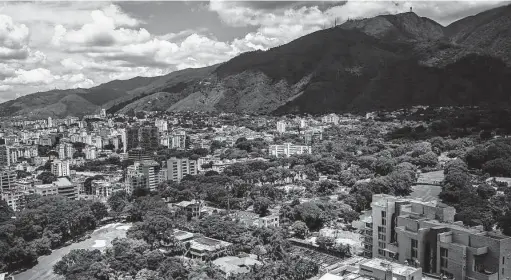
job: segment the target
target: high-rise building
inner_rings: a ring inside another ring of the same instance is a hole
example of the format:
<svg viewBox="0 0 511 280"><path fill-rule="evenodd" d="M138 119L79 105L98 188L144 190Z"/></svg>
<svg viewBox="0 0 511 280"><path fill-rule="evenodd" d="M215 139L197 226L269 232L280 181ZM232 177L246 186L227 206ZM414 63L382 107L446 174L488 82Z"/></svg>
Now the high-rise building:
<svg viewBox="0 0 511 280"><path fill-rule="evenodd" d="M0 168L7 166L10 166L10 162L9 149L4 145L0 145Z"/></svg>
<svg viewBox="0 0 511 280"><path fill-rule="evenodd" d="M6 169L0 169L0 192L10 190L15 188L16 173L14 170Z"/></svg>
<svg viewBox="0 0 511 280"><path fill-rule="evenodd" d="M139 143L140 147L146 150L150 151L155 150L159 148L159 135L158 130L156 127L152 126L144 126L146 127L141 127L139 130L139 136L140 138Z"/></svg>
<svg viewBox="0 0 511 280"><path fill-rule="evenodd" d="M58 149L59 159L68 159L73 158L73 157L75 150L72 143L62 143L58 145Z"/></svg>
<svg viewBox="0 0 511 280"><path fill-rule="evenodd" d="M421 267L424 273L447 277L453 279L472 279L476 280L499 279L506 279L511 271L511 237L483 230L482 226L474 227L464 226L462 222L454 222L455 208L434 201L426 202L380 194L373 196L371 218L365 221L365 225L362 231L364 247L370 243L372 247L370 257L384 258Z"/></svg>
<svg viewBox="0 0 511 280"><path fill-rule="evenodd" d="M126 141L124 144L127 150L130 150L134 148L138 148L139 146L139 128L137 127L130 127L132 128L127 128L125 132Z"/></svg>
<svg viewBox="0 0 511 280"><path fill-rule="evenodd" d="M85 156L85 158L89 160L93 160L97 158L97 148L94 146L86 146L84 150Z"/></svg>
<svg viewBox="0 0 511 280"><path fill-rule="evenodd" d="M132 186L132 190L138 187L144 187L152 191L155 190L159 182L159 178L157 172L158 174L159 165L156 161L152 160L144 160L142 161L136 161L133 166L128 167L127 177L128 181Z"/></svg>
<svg viewBox="0 0 511 280"><path fill-rule="evenodd" d="M51 173L58 177L70 176L70 166L69 161L63 160L54 160L51 164Z"/></svg>
<svg viewBox="0 0 511 280"><path fill-rule="evenodd" d="M106 109L102 108L100 114L101 117L104 118L107 116Z"/></svg>
<svg viewBox="0 0 511 280"><path fill-rule="evenodd" d="M48 127L53 127L53 122L51 117L48 117L47 124Z"/></svg>
<svg viewBox="0 0 511 280"><path fill-rule="evenodd" d="M198 164L197 160L181 159L173 157L167 161L168 175L168 179L176 182L180 182L184 176L188 174L191 175L197 175Z"/></svg>

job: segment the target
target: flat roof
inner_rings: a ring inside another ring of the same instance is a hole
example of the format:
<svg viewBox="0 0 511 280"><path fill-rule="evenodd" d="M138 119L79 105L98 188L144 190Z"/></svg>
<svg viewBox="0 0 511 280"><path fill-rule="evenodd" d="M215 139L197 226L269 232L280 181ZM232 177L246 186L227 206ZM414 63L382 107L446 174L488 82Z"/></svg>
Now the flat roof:
<svg viewBox="0 0 511 280"><path fill-rule="evenodd" d="M386 260L378 258L374 258L362 263L360 263L361 266L365 266L385 271L390 266L393 273L396 274L400 275L405 276L409 275L417 271L419 269L409 266L404 265L398 263L390 262Z"/></svg>

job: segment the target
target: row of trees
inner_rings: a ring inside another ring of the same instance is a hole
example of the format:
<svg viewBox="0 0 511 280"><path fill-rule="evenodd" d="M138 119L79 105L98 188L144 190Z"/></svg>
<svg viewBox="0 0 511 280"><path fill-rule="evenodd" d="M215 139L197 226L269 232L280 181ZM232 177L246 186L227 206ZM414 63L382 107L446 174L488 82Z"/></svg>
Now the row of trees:
<svg viewBox="0 0 511 280"><path fill-rule="evenodd" d="M36 263L38 256L51 253L51 249L56 248L71 240L81 237L88 231L94 229L107 214L106 206L98 202L70 200L61 196L43 197L35 195L27 196L26 208L20 212L16 213L16 219L10 219L13 213L2 212L0 228L0 270L11 271L32 266ZM4 204L3 199L0 203Z"/></svg>

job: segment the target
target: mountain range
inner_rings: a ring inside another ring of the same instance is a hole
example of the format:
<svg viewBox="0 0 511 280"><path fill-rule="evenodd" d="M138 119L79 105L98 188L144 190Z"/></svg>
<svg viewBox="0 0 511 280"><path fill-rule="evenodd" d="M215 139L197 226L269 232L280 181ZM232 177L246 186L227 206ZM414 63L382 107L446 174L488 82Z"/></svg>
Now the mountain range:
<svg viewBox="0 0 511 280"><path fill-rule="evenodd" d="M139 110L228 112L269 114L302 113L317 113L390 109L416 105L477 105L510 104L511 97L511 5L486 11L457 21L447 26L443 26L428 18L420 17L412 12L348 21L338 26L309 34L284 45L264 51L255 51L241 54L226 62L208 67L182 70L158 77L138 77L125 81L116 80L88 89L55 90L31 94L0 104L0 116L56 117L77 116L98 112L103 107L110 113L126 113Z"/></svg>

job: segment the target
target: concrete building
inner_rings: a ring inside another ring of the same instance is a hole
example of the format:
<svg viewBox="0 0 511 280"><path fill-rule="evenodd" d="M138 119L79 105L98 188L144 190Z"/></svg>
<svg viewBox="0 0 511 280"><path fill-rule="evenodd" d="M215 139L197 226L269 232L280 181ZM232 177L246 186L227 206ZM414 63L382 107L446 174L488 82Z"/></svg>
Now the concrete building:
<svg viewBox="0 0 511 280"><path fill-rule="evenodd" d="M1 193L1 199L4 200L13 211L21 211L25 206L26 201L25 197L29 194L27 191L19 191L15 189L10 189L12 190L6 190Z"/></svg>
<svg viewBox="0 0 511 280"><path fill-rule="evenodd" d="M69 176L70 174L70 165L69 161L63 160L54 160L51 164L51 173L58 177L62 177Z"/></svg>
<svg viewBox="0 0 511 280"><path fill-rule="evenodd" d="M162 119L156 119L155 122L155 127L157 127L160 133L162 132L166 132L168 129L168 122L166 120Z"/></svg>
<svg viewBox="0 0 511 280"><path fill-rule="evenodd" d="M57 148L59 156L59 159L72 159L74 154L75 148L74 150L73 144L69 143L60 143Z"/></svg>
<svg viewBox="0 0 511 280"><path fill-rule="evenodd" d="M136 161L133 165L128 167L127 177L128 181L131 185L132 189L139 187L143 187L147 188L152 191L155 190L159 182L159 179L157 175L157 169L159 168L159 164L153 160L144 160L140 161Z"/></svg>
<svg viewBox="0 0 511 280"><path fill-rule="evenodd" d="M277 132L282 133L286 132L286 122L284 121L278 121L276 124L276 126Z"/></svg>
<svg viewBox="0 0 511 280"><path fill-rule="evenodd" d="M14 170L4 169L0 169L0 192L15 189L16 172Z"/></svg>
<svg viewBox="0 0 511 280"><path fill-rule="evenodd" d="M289 157L290 155L299 154L311 154L312 150L311 146L296 145L289 143L285 143L281 145L270 145L269 149L269 153L271 156L280 157Z"/></svg>
<svg viewBox="0 0 511 280"><path fill-rule="evenodd" d="M167 147L171 149L185 149L186 147L186 132L184 131L178 131L171 134L162 136L160 143L162 145Z"/></svg>
<svg viewBox="0 0 511 280"><path fill-rule="evenodd" d="M224 255L228 247L233 244L225 241L224 241L206 237L200 237L194 239L190 241L190 247L189 254L191 258L204 260L206 257L210 257L214 259Z"/></svg>
<svg viewBox="0 0 511 280"><path fill-rule="evenodd" d="M337 125L339 122L340 118L335 114L330 114L322 117L322 122L328 124L333 124Z"/></svg>
<svg viewBox="0 0 511 280"><path fill-rule="evenodd" d="M485 231L480 227L466 227L460 222L454 222L455 208L434 201L426 202L383 195L374 195L371 207L372 220L367 222L363 232L363 240L366 245L372 240L372 256L382 258L396 260L402 263L421 267L424 272L436 275L441 275L456 279L492 280L505 279L511 274L511 237Z"/></svg>
<svg viewBox="0 0 511 280"><path fill-rule="evenodd" d="M193 201L182 201L174 205L184 211L188 217L200 217L201 211L201 207L203 206L203 202L201 201L191 200Z"/></svg>
<svg viewBox="0 0 511 280"><path fill-rule="evenodd" d="M265 227L279 227L280 223L279 222L280 220L278 215L271 215L263 217L261 217L257 214L252 212L244 211L238 211L231 215L234 219L239 220L239 222L248 226Z"/></svg>
<svg viewBox="0 0 511 280"><path fill-rule="evenodd" d="M51 117L48 117L47 121L47 125L49 128L53 127L53 121Z"/></svg>
<svg viewBox="0 0 511 280"><path fill-rule="evenodd" d="M6 145L0 145L0 168L11 165L10 164L10 159L8 149Z"/></svg>
<svg viewBox="0 0 511 280"><path fill-rule="evenodd" d="M245 257L229 256L219 258L213 261L213 264L220 269L226 278L241 273L247 273L251 272L251 268L256 265L262 265L262 263L257 260L257 256L254 255L250 255Z"/></svg>
<svg viewBox="0 0 511 280"><path fill-rule="evenodd" d="M353 257L336 264L332 265L323 276L318 279L321 280L422 280L422 272L421 268L417 268L401 264L389 262L388 260L380 259L379 258L369 259L361 257Z"/></svg>
<svg viewBox="0 0 511 280"><path fill-rule="evenodd" d="M85 155L85 158L89 160L93 160L97 158L97 148L94 146L86 146L83 151Z"/></svg>
<svg viewBox="0 0 511 280"><path fill-rule="evenodd" d="M168 179L176 182L180 182L183 177L188 174L191 175L196 175L198 168L198 160L183 159L179 159L174 157L167 161L168 175Z"/></svg>

